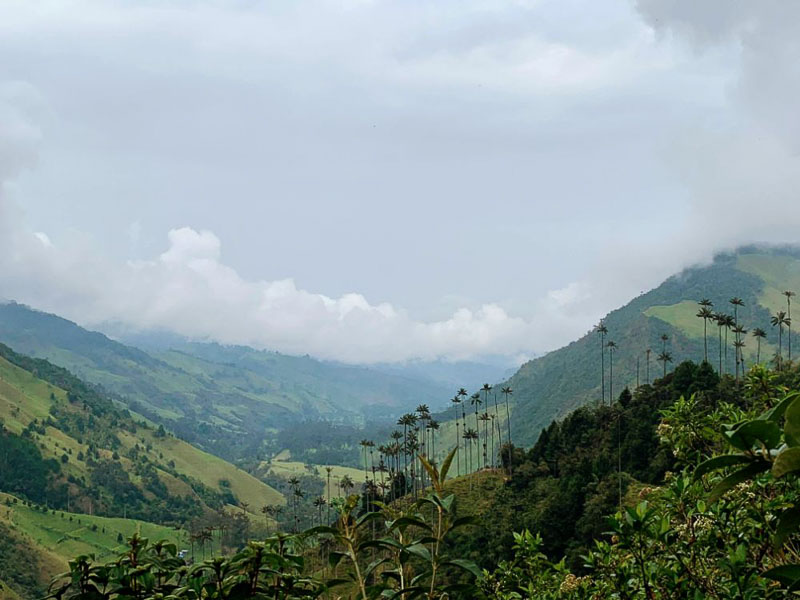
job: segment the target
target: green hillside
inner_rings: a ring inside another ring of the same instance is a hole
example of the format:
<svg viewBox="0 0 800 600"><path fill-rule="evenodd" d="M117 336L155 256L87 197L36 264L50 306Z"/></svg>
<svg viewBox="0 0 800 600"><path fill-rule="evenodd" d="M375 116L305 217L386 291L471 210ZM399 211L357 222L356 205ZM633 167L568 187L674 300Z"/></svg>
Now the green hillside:
<svg viewBox="0 0 800 600"><path fill-rule="evenodd" d="M5 539L0 544L0 585L7 576L0 593L0 598L7 599L25 598L40 594L44 588L55 575L68 569L68 561L76 556L92 554L99 560L112 560L125 548L125 540L136 533L153 540L164 540L176 544L181 550L189 547L188 533L183 530L132 519L99 517L50 509L30 503L8 494L0 493L0 533Z"/></svg>
<svg viewBox="0 0 800 600"><path fill-rule="evenodd" d="M157 422L162 422L183 439L229 460L252 455L264 447L266 434L308 419L321 418L360 423L363 413L392 415L419 402L433 402L445 396L444 386L376 370L321 362L308 357L293 357L241 347L176 342L176 348L146 351L116 342L101 334L88 331L67 320L12 303L0 305L0 340L23 353L48 360L68 369L87 382L100 385L137 413Z"/></svg>
<svg viewBox="0 0 800 600"><path fill-rule="evenodd" d="M780 293L786 289L800 291L800 250L789 248L750 248L716 257L712 264L688 269L670 278L656 288L636 298L626 305L608 314L604 320L609 332L606 340L614 340L618 347L613 358L613 390L615 397L626 386L635 386L638 360L640 383L646 382L648 368L645 350L652 349L649 371L651 380L663 373L663 366L655 360L662 348L661 334L668 335L667 350L674 358L668 369L687 359L698 361L703 359L703 321L695 316L698 310L697 301L706 297L714 303L713 310L734 314L728 299L739 296L746 304L739 310L739 322L749 330L758 326L766 331L768 338L761 343L761 362L771 359L778 347L778 330L770 325L770 315L777 310L786 310L786 298ZM504 384L513 387L512 431L515 443L532 445L542 428L581 405L599 402L601 395L601 351L599 334L591 331L577 341L525 364ZM720 348L716 324L708 323L708 358L714 367L718 365ZM748 333L745 339L744 358L748 366L756 360L756 340ZM723 348L723 371L734 373L733 334L729 332L727 368ZM609 359L606 353L606 396L609 391ZM799 338L793 334L793 347L800 351ZM784 354L788 335L784 330Z"/></svg>
<svg viewBox="0 0 800 600"><path fill-rule="evenodd" d="M284 503L282 495L244 471L175 437L164 430L135 419L128 412L66 371L43 360L27 358L0 344L0 471L0 491L22 495L29 500L55 507L109 516L134 516L155 522L183 522L224 509L227 504L247 503L253 506Z"/></svg>

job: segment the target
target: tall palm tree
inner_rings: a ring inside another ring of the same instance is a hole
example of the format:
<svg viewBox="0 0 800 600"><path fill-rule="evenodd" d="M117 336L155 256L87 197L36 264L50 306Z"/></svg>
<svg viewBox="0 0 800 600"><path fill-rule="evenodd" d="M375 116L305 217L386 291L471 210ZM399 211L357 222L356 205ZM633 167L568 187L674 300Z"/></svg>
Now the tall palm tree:
<svg viewBox="0 0 800 600"><path fill-rule="evenodd" d="M474 407L475 411L475 421L476 425L475 430L479 432L480 431L479 420L479 408L482 402L480 397L480 393L475 392L470 398L471 403Z"/></svg>
<svg viewBox="0 0 800 600"><path fill-rule="evenodd" d="M792 354L791 325L791 298L795 296L795 292L788 290L781 293L786 297L787 301L787 308L788 330L787 334L788 348L788 358L791 363L792 358Z"/></svg>
<svg viewBox="0 0 800 600"><path fill-rule="evenodd" d="M488 413L489 407L488 399L489 393L493 390L493 386L489 385L488 383L484 383L481 389L484 393L484 407ZM495 400L496 402L496 395Z"/></svg>
<svg viewBox="0 0 800 600"><path fill-rule="evenodd" d="M461 402L461 397L457 394L450 400L454 407L455 413L456 437L456 446L457 474L461 476L460 455L460 424L458 418L458 406Z"/></svg>
<svg viewBox="0 0 800 600"><path fill-rule="evenodd" d="M747 331L743 326L736 324L733 329L735 336L734 346L735 350L736 370L736 382L739 383L739 368L740 364L743 364L743 359L742 348L744 347L744 343L742 340L742 336L746 335ZM744 374L744 370L742 367L742 377Z"/></svg>
<svg viewBox="0 0 800 600"><path fill-rule="evenodd" d="M499 416L499 412L497 400L497 390L498 389L494 388L493 395L495 412L494 415L495 419ZM501 439L498 443L502 443Z"/></svg>
<svg viewBox="0 0 800 600"><path fill-rule="evenodd" d="M318 508L318 513L319 525L323 524L322 523L322 508L326 503L325 497L320 496L316 496L313 502L314 507Z"/></svg>
<svg viewBox="0 0 800 600"><path fill-rule="evenodd" d="M704 298L698 303L701 307L696 316L703 319L704 325L704 361L707 362L708 358L707 331L707 325L709 320L713 318L714 315L710 307L714 304L708 299Z"/></svg>
<svg viewBox="0 0 800 600"><path fill-rule="evenodd" d="M465 448L465 457L466 467L467 473L471 473L472 465L472 448L470 431L472 430L465 429L462 435L464 440Z"/></svg>
<svg viewBox="0 0 800 600"><path fill-rule="evenodd" d="M362 449L365 478L365 481L368 480L367 451L370 441L371 440L363 439L359 443Z"/></svg>
<svg viewBox="0 0 800 600"><path fill-rule="evenodd" d="M663 377L667 377L666 376L667 363L672 362L673 358L670 352L663 351L657 358L657 360L663 362Z"/></svg>
<svg viewBox="0 0 800 600"><path fill-rule="evenodd" d="M760 354L761 340L766 338L766 333L763 329L759 328L755 328L752 330L752 334L757 340L757 362L760 363Z"/></svg>
<svg viewBox="0 0 800 600"><path fill-rule="evenodd" d="M465 400L468 395L468 391L464 388L460 388L457 394L461 399L462 425L462 433L466 432L467 428ZM464 439L464 443L465 459L466 457L467 439ZM457 440L457 444L460 442Z"/></svg>
<svg viewBox="0 0 800 600"><path fill-rule="evenodd" d="M434 466L436 463L436 449L435 445L436 437L436 432L439 430L440 426L439 422L432 418L428 421L428 425L430 432L431 454L431 461Z"/></svg>
<svg viewBox="0 0 800 600"><path fill-rule="evenodd" d="M605 340L605 336L609 332L602 319L595 329L600 336L601 348L601 405L603 405L605 400L605 369L604 364L606 347Z"/></svg>
<svg viewBox="0 0 800 600"><path fill-rule="evenodd" d="M745 369L743 354L743 348L745 347L745 343L742 339L737 339L734 343L741 366L742 377L744 377ZM737 369L737 385L739 381L738 376L738 366Z"/></svg>
<svg viewBox="0 0 800 600"><path fill-rule="evenodd" d="M483 468L487 468L488 456L488 422L490 421L489 412L484 412L479 417L480 421L484 423L483 444L482 443L483 453Z"/></svg>
<svg viewBox="0 0 800 600"><path fill-rule="evenodd" d="M647 348L645 352L646 354L646 374L647 384L649 385L651 381L650 378L650 362L652 350L651 348Z"/></svg>
<svg viewBox="0 0 800 600"><path fill-rule="evenodd" d="M734 308L734 326L738 324L738 307L744 307L744 301L740 298L734 297L729 300L729 302Z"/></svg>
<svg viewBox="0 0 800 600"><path fill-rule="evenodd" d="M608 349L609 355L610 368L609 385L609 404L611 405L613 402L613 353L617 347L616 343L613 341L609 341L606 345Z"/></svg>
<svg viewBox="0 0 800 600"><path fill-rule="evenodd" d="M721 315L720 320L724 328L725 334L725 346L724 350L725 362L725 372L728 372L728 331L735 326L735 322L734 318L730 315L724 314L726 315Z"/></svg>
<svg viewBox="0 0 800 600"><path fill-rule="evenodd" d="M779 345L778 352L779 366L782 359L782 336L783 326L789 324L788 317L784 311L778 311L770 320L772 326L778 326L779 330Z"/></svg>
<svg viewBox="0 0 800 600"><path fill-rule="evenodd" d="M490 465L493 469L495 466L496 457L495 448L495 440L496 418L496 414L492 414L494 415L490 415L491 419L491 456ZM500 442L500 438L498 436L498 443Z"/></svg>
<svg viewBox="0 0 800 600"><path fill-rule="evenodd" d="M718 372L721 377L722 374L722 351L723 347L722 340L722 330L725 325L724 313L715 313L714 319L718 327L718 333L719 341L718 345L719 351L719 363Z"/></svg>
<svg viewBox="0 0 800 600"><path fill-rule="evenodd" d="M511 424L510 419L509 398L513 393L511 386L507 386L500 389L505 398L505 402L507 417L507 421L509 453L509 472L512 473L512 468L511 459L513 455L512 447Z"/></svg>

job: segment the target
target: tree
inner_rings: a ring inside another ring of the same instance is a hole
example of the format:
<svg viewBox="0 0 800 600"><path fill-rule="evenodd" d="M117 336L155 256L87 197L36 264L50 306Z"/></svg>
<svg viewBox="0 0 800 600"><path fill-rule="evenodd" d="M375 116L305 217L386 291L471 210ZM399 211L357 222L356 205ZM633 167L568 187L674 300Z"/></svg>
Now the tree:
<svg viewBox="0 0 800 600"><path fill-rule="evenodd" d="M651 348L647 348L645 352L646 354L646 377L648 385L650 384L650 362L652 350Z"/></svg>
<svg viewBox="0 0 800 600"><path fill-rule="evenodd" d="M610 368L609 385L609 397L610 405L613 401L613 353L617 347L616 343L613 341L609 341L607 344L609 355Z"/></svg>
<svg viewBox="0 0 800 600"><path fill-rule="evenodd" d="M483 468L486 468L488 464L488 425L490 418L488 412L484 412L480 414L479 420L484 423L483 444L482 443L483 453Z"/></svg>
<svg viewBox="0 0 800 600"><path fill-rule="evenodd" d="M782 292L787 300L787 314L788 338L787 336L788 344L788 358L790 362L792 360L792 356L791 323L791 298L795 296L795 292L788 290Z"/></svg>
<svg viewBox="0 0 800 600"><path fill-rule="evenodd" d="M667 377L666 376L667 363L672 362L673 358L670 352L663 351L657 358L657 360L663 363L663 377Z"/></svg>
<svg viewBox="0 0 800 600"><path fill-rule="evenodd" d="M468 396L468 391L464 388L460 388L457 395L462 399L461 403L462 423L462 432L466 432L467 428L466 416L466 412L464 399ZM465 438L464 443L464 450L466 455L466 449L467 442ZM456 443L459 444L460 440L456 439Z"/></svg>
<svg viewBox="0 0 800 600"><path fill-rule="evenodd" d="M479 407L482 401L481 402L480 394L476 392L471 397L471 403L475 409L475 420L476 426L475 430L479 432L480 431L479 418Z"/></svg>
<svg viewBox="0 0 800 600"><path fill-rule="evenodd" d="M457 475L461 475L460 456L460 424L458 418L458 406L461 402L461 397L457 394L450 400L454 407L455 413L456 437L456 453L457 469L456 471Z"/></svg>
<svg viewBox="0 0 800 600"><path fill-rule="evenodd" d="M330 521L330 515L331 493L331 476L333 468L330 466L326 466L325 468L327 475L327 503L328 507L327 512L327 517L329 523Z"/></svg>
<svg viewBox="0 0 800 600"><path fill-rule="evenodd" d="M718 321L725 330L725 344L724 348L725 364L725 371L728 371L727 364L728 366L728 331L735 326L734 318L730 315L725 314L719 316Z"/></svg>
<svg viewBox="0 0 800 600"><path fill-rule="evenodd" d="M512 441L511 428L509 404L509 398L513 393L511 386L507 386L500 389L505 398L505 402L507 417L508 440L509 450L509 473L512 473L512 468L511 459L513 455L513 446Z"/></svg>
<svg viewBox="0 0 800 600"><path fill-rule="evenodd" d="M708 362L707 328L707 325L709 320L713 319L714 314L711 309L713 303L705 298L698 303L701 307L696 316L703 319L704 325L704 360Z"/></svg>
<svg viewBox="0 0 800 600"><path fill-rule="evenodd" d="M752 334L757 340L757 363L760 363L760 356L761 340L766 338L766 333L763 329L759 328L755 328L752 330Z"/></svg>
<svg viewBox="0 0 800 600"><path fill-rule="evenodd" d="M772 327L777 326L779 331L779 345L777 359L778 357L779 367L782 360L782 336L783 326L790 323L786 314L784 311L778 311L770 320Z"/></svg>
<svg viewBox="0 0 800 600"><path fill-rule="evenodd" d="M595 328L597 333L600 335L601 349L601 405L603 405L605 400L605 371L604 364L606 343L605 345L605 335L609 332L603 321L601 320L599 324Z"/></svg>
<svg viewBox="0 0 800 600"><path fill-rule="evenodd" d="M747 329L740 325L735 325L733 330L735 334L734 346L735 350L736 372L736 379L738 384L739 376L739 366L743 364L743 358L742 349L744 345L742 338L747 333ZM744 375L744 370L742 366L742 375ZM743 342L740 345L739 342Z"/></svg>

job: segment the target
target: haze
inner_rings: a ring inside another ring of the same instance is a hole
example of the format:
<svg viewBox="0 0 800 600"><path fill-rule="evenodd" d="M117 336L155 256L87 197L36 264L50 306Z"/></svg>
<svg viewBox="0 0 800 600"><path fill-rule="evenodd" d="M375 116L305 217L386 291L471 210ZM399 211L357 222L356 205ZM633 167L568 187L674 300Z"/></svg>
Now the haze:
<svg viewBox="0 0 800 600"><path fill-rule="evenodd" d="M797 242L800 137L798 52L800 5L774 1L505 1L125 2L11 0L0 6L0 296L61 314L87 326L167 330L191 337L357 362L477 358L499 354L513 361L560 346L587 330L603 314L685 266L710 259L715 251L747 243Z"/></svg>

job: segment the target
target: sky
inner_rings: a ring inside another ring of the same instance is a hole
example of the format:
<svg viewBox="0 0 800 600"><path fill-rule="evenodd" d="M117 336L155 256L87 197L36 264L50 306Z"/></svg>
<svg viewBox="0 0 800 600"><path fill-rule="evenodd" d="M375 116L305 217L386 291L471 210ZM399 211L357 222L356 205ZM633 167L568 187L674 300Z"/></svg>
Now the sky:
<svg viewBox="0 0 800 600"><path fill-rule="evenodd" d="M800 229L800 111L800 4L768 0L638 0L298 0L293 2L161 0L6 0L0 4L0 296L65 316L89 327L168 330L186 336L358 363L504 356L517 361L558 347L583 334L605 314L684 267L708 261L715 252L747 243L797 242Z"/></svg>

